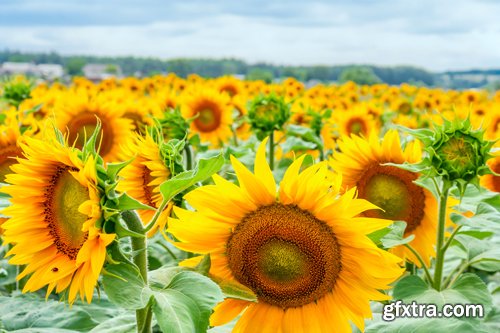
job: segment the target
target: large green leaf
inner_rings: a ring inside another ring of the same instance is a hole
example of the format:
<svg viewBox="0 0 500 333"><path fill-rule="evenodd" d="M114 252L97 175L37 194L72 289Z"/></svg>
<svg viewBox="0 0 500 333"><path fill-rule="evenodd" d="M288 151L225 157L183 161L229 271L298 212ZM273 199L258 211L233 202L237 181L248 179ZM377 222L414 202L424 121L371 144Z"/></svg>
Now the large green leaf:
<svg viewBox="0 0 500 333"><path fill-rule="evenodd" d="M161 184L160 189L164 201L169 201L176 195L180 193L199 182L203 181L221 169L224 163L224 157L220 154L208 159L200 159L198 165L195 169L181 173Z"/></svg>
<svg viewBox="0 0 500 333"><path fill-rule="evenodd" d="M411 242L415 238L414 234L407 237L404 237L406 226L406 222L402 221L396 221L386 229L390 230L388 232L382 235L381 239L380 237L380 242L384 248L391 248L396 246L405 244Z"/></svg>
<svg viewBox="0 0 500 333"><path fill-rule="evenodd" d="M461 333L488 333L488 332L480 329L475 325L468 322L453 318L401 318L388 322L380 321L367 327L365 333L404 333L408 332L415 333L440 333L444 332Z"/></svg>
<svg viewBox="0 0 500 333"><path fill-rule="evenodd" d="M103 322L97 326L92 329L89 333L136 333L136 320L135 313L125 313L112 319L110 319Z"/></svg>
<svg viewBox="0 0 500 333"><path fill-rule="evenodd" d="M173 276L170 282L165 288L161 289L154 288L153 293L154 301L153 310L158 324L163 332L176 332L181 333L206 332L209 322L209 317L214 306L223 300L223 296L217 285L208 278L195 272L189 271L181 271Z"/></svg>
<svg viewBox="0 0 500 333"><path fill-rule="evenodd" d="M434 289L428 285L419 277L415 275L408 276L400 280L395 286L393 295L394 299L399 299L406 303L410 303L415 300L418 304L429 303L435 304L440 308L445 304L482 304L486 313L491 309L492 303L492 298L485 284L477 275L471 273L467 273L460 276L449 288L439 291Z"/></svg>
<svg viewBox="0 0 500 333"><path fill-rule="evenodd" d="M120 262L119 264L105 266L105 273L103 277L103 286L106 293L111 301L122 308L135 310L144 308L147 304L151 296L151 291L142 278L137 267L133 265L124 262Z"/></svg>
<svg viewBox="0 0 500 333"><path fill-rule="evenodd" d="M465 264L484 271L495 272L500 270L500 251L499 244L488 239L479 239L466 233L458 233L454 239L453 244L455 248L455 253L458 253L465 262Z"/></svg>
<svg viewBox="0 0 500 333"><path fill-rule="evenodd" d="M63 303L51 300L47 301L34 295L17 295L12 297L0 297L0 315L4 328L8 332L37 328L50 328L53 332L57 332L57 329L63 329L82 332L86 332L95 327L99 323L81 306L75 305L71 308L67 305Z"/></svg>

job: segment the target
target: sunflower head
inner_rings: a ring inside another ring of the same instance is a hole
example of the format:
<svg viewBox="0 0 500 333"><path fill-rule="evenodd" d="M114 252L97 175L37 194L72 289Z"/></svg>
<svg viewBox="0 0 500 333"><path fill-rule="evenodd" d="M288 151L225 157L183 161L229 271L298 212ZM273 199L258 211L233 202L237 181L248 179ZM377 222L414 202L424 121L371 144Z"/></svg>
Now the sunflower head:
<svg viewBox="0 0 500 333"><path fill-rule="evenodd" d="M175 236L177 247L192 252L210 255L211 266L208 275L221 285L247 291L251 297L243 299L232 298L230 293L225 301L217 306L211 318L211 325L217 326L229 321L245 310L235 327L236 332L255 332L255 321L259 323L261 330L268 332L329 332L334 326L337 332L351 332L350 320L363 331L364 319L371 316L369 300L382 300L390 298L378 290L386 289L403 272L398 264L401 259L376 247L366 235L390 224L389 220L359 216L359 212L377 208L365 200L357 199L355 188L340 196L341 176L332 174L325 162L300 170L305 155L294 161L285 173L278 188L265 156L266 141L258 148L253 174L233 156L231 160L239 185L230 182L217 175L213 177L215 184L199 187L184 197L194 211L174 207L175 218L169 219L169 232ZM182 265L191 266L199 264L202 256L186 260Z"/></svg>
<svg viewBox="0 0 500 333"><path fill-rule="evenodd" d="M251 126L256 132L257 136L261 139L270 133L275 130L282 130L285 123L287 122L291 115L290 104L286 103L283 98L273 94L266 96L258 96L253 100L249 109L248 116Z"/></svg>
<svg viewBox="0 0 500 333"><path fill-rule="evenodd" d="M483 138L485 130L477 130L473 129L469 118L464 120L457 117L452 122L444 118L442 126L434 126L434 131L426 130L417 130L412 132L423 141L428 156L423 160L421 164L425 170L422 172L427 176L440 176L446 181L459 184L459 187L463 189L467 183L471 183L478 184L478 177L491 172L486 163L491 156L489 152L495 141L488 141Z"/></svg>

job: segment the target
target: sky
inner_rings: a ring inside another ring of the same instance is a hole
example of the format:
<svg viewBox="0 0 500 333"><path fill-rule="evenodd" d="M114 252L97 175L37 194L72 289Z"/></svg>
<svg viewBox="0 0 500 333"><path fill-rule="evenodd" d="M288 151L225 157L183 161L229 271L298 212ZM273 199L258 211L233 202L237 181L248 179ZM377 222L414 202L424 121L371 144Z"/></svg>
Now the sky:
<svg viewBox="0 0 500 333"><path fill-rule="evenodd" d="M500 68L500 0L447 0L391 1L385 0L331 1L211 0L179 1L157 0L0 0L0 50L35 52L57 52L64 55L146 56L167 59L182 57L197 58L238 58L251 63L264 62L281 65L337 65L341 64L412 65L435 71Z"/></svg>

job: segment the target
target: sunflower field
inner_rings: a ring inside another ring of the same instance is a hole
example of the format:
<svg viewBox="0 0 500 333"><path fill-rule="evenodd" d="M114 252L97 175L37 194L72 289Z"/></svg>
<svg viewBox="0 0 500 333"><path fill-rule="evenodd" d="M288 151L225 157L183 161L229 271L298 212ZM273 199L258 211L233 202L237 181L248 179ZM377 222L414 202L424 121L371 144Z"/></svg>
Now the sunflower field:
<svg viewBox="0 0 500 333"><path fill-rule="evenodd" d="M143 78L106 79L98 83L75 77L71 84L37 83L23 77L13 77L0 82L0 332L36 333L101 332L105 333L194 332L296 333L305 332L500 332L500 91L458 91L405 85L319 85L308 87L293 78L271 84L228 77L208 79L193 75L183 78L172 75ZM444 309L450 306L477 306L474 314L455 311L448 317ZM421 312L400 311L411 304Z"/></svg>

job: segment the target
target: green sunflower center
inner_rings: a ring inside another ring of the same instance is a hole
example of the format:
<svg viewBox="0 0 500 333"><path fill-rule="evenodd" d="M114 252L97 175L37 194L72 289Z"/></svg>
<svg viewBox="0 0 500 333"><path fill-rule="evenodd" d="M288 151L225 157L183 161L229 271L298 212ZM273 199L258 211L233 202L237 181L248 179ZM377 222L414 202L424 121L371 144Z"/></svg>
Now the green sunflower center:
<svg viewBox="0 0 500 333"><path fill-rule="evenodd" d="M364 213L366 215L371 217L405 221L407 224L406 232L412 231L419 226L424 215L425 199L425 195L422 188L412 182L418 178L417 174L391 166L384 166L376 164L368 168L357 183L359 193L359 197L367 200L384 210L371 210Z"/></svg>
<svg viewBox="0 0 500 333"><path fill-rule="evenodd" d="M284 205L278 203L261 207L245 216L235 229L227 244L227 255L230 269L238 281L254 291L259 300L282 308L297 307L314 302L333 289L341 269L341 253L339 244L330 227L325 223L315 218L312 214L293 205Z"/></svg>
<svg viewBox="0 0 500 333"><path fill-rule="evenodd" d="M308 272L306 270L307 262L307 257L297 245L277 239L271 239L268 243L264 244L260 250L258 267L262 270L262 273L272 280L283 282L289 282L301 277Z"/></svg>
<svg viewBox="0 0 500 333"><path fill-rule="evenodd" d="M349 120L346 127L347 127L347 132L350 134L355 134L357 135L362 134L366 134L367 132L367 127L363 119L358 118L354 118L350 120Z"/></svg>
<svg viewBox="0 0 500 333"><path fill-rule="evenodd" d="M79 250L87 238L88 234L82 231L82 227L88 217L78 211L80 205L89 199L88 189L80 184L68 171L76 171L76 169L65 166L59 166L54 174L46 191L45 212L45 220L48 224L49 231L59 252L66 254L71 259L76 259Z"/></svg>

